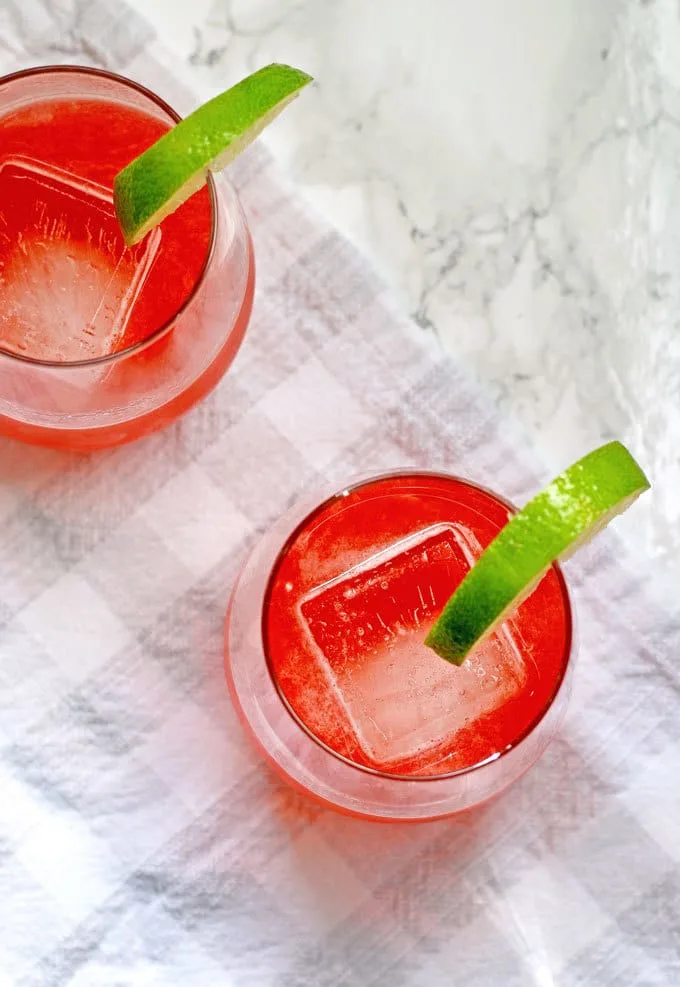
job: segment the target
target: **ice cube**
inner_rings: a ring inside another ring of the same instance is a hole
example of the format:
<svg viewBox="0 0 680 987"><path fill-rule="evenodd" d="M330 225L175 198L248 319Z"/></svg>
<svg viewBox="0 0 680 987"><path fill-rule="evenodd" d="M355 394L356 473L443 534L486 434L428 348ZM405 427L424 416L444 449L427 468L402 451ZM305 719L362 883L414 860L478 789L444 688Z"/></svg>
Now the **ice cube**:
<svg viewBox="0 0 680 987"><path fill-rule="evenodd" d="M423 530L378 553L307 594L299 603L301 621L311 640L318 659L345 712L362 750L376 764L386 766L433 751L449 743L458 731L495 709L520 690L527 676L519 649L507 623L459 667L451 666L422 643L442 607L482 549L472 532L459 525L439 524Z"/></svg>
<svg viewBox="0 0 680 987"><path fill-rule="evenodd" d="M133 306L159 250L161 235L159 228L134 248L125 248L109 190L40 161L17 156L0 161L0 286L2 297L0 312L0 346L34 358L71 361L99 357L114 351L122 338Z"/></svg>

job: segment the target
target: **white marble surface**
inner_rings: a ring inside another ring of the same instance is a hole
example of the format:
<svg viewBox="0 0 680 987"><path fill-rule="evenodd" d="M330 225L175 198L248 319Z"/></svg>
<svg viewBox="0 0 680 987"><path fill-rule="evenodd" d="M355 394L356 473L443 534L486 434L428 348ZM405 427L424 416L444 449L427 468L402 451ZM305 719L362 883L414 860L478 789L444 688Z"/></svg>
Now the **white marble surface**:
<svg viewBox="0 0 680 987"><path fill-rule="evenodd" d="M208 93L224 87L249 70L272 60L291 61L311 71L319 81L265 136L294 181L368 254L417 321L487 384L495 399L529 430L550 466L560 467L601 440L619 436L636 452L654 480L654 494L620 525L633 544L677 579L680 542L680 133L680 12L677 0L371 0L134 0Z"/></svg>

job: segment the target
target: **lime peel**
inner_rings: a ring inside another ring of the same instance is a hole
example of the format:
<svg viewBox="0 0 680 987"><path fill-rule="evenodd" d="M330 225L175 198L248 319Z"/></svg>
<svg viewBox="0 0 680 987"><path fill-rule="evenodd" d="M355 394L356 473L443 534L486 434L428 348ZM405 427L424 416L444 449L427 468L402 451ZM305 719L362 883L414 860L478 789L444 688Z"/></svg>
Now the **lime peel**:
<svg viewBox="0 0 680 987"><path fill-rule="evenodd" d="M287 65L273 63L259 70L204 104L176 125L117 174L114 180L114 206L127 246L135 244L204 185L210 171L219 171L229 165L298 94L313 79L307 73Z"/></svg>
<svg viewBox="0 0 680 987"><path fill-rule="evenodd" d="M643 471L622 443L614 441L596 449L568 468L518 512L514 514L472 567L449 600L424 642L443 658L459 666L477 644L492 633L499 625L534 589L554 562L565 559L596 534L616 516L626 510L650 485Z"/></svg>

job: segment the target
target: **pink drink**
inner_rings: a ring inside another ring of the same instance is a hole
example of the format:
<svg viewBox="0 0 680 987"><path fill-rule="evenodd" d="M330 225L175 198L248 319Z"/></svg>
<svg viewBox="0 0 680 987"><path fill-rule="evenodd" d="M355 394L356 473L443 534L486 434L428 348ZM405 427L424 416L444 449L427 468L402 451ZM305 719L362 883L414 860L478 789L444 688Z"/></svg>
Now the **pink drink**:
<svg viewBox="0 0 680 987"><path fill-rule="evenodd" d="M423 641L444 604L480 553L508 519L508 504L484 490L454 477L408 473L368 480L280 523L246 566L233 594L227 636L227 672L237 705L248 728L268 758L291 782L337 808L378 819L432 819L471 807L498 793L536 760L554 732L567 700L566 673L571 644L571 617L565 585L556 566L511 617L458 668L441 660Z"/></svg>
<svg viewBox="0 0 680 987"><path fill-rule="evenodd" d="M56 67L20 73L0 80L0 279L4 298L0 318L0 433L31 442L85 450L130 441L171 422L215 386L234 358L247 324L254 290L251 242L238 200L223 176L208 184L134 247L126 249L113 207L112 186L116 173L170 128L179 117L157 97L126 79L90 69Z"/></svg>

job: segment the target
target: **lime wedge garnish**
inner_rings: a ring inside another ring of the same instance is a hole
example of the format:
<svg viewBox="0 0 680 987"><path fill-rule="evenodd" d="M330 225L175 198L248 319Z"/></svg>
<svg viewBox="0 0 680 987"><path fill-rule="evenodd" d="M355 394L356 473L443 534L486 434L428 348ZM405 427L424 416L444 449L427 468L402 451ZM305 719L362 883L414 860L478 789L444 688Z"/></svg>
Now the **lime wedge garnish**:
<svg viewBox="0 0 680 987"><path fill-rule="evenodd" d="M209 171L219 171L232 162L313 78L305 72L283 64L271 64L259 70L201 106L175 126L117 174L114 180L114 205L127 245L135 244L205 183Z"/></svg>
<svg viewBox="0 0 680 987"><path fill-rule="evenodd" d="M518 512L512 515L506 525L476 561L445 606L424 642L440 656L459 666L476 644L493 632L506 616L528 596L554 562L566 558L630 505L649 485L647 478L632 456L620 442L611 442L595 450L568 468Z"/></svg>

